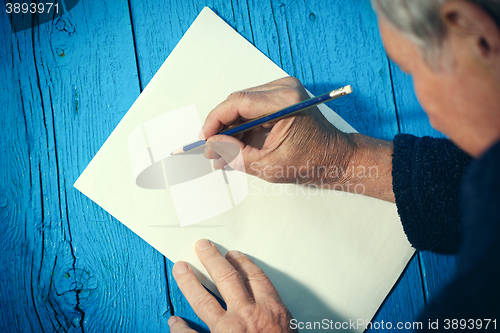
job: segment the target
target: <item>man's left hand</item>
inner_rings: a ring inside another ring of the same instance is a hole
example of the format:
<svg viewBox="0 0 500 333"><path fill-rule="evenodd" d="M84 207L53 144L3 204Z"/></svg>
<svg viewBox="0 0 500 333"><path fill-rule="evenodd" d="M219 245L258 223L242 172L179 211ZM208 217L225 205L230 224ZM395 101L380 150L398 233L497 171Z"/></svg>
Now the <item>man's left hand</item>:
<svg viewBox="0 0 500 333"><path fill-rule="evenodd" d="M291 315L270 280L261 269L246 256L238 251L230 251L223 257L215 245L207 240L203 239L197 242L195 247L197 255L216 285L227 305L227 310L223 309L216 299L203 287L188 264L184 262L177 262L173 269L173 275L180 289L196 313L208 326L211 332L236 332L240 333L251 332L294 332L290 328ZM194 332L183 319L173 315L168 322L172 333L183 333Z"/></svg>

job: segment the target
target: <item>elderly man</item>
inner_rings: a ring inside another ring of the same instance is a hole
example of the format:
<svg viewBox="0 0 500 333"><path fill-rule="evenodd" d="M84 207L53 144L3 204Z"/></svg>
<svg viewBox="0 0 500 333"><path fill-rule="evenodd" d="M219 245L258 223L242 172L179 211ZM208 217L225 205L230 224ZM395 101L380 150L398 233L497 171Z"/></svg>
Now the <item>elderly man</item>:
<svg viewBox="0 0 500 333"><path fill-rule="evenodd" d="M272 182L296 182L331 188L339 184L362 184L369 196L396 203L408 239L416 249L460 254L460 261L456 277L426 309L421 319L465 319L469 328L478 328L473 319L496 319L500 313L500 143L500 16L500 0L371 0L378 16L380 32L388 55L406 72L412 75L416 93L433 126L447 135L451 141L443 139L419 138L409 135L397 135L392 143L357 134L346 134L339 131L326 121L316 108L296 116L286 118L268 126L269 133L262 147L252 145L251 134L236 138L216 134L224 127L242 118L254 118L308 98L302 86L296 79L286 78L233 94L210 113L203 128L211 149L209 155L220 168L228 160L233 168L243 163L247 173L266 176L266 180ZM174 276L180 288L196 312L213 332L289 332L291 316L268 278L247 256L232 250L224 258L212 243L201 239L196 245L196 251L229 306L227 311L204 289L186 263L180 261L174 265ZM378 178L361 177L345 174L332 178L327 174L309 173L315 177L294 179L261 172L275 166L378 166ZM232 160L219 142L233 143L241 149L241 159ZM192 332L186 323L177 316L169 320L172 332Z"/></svg>

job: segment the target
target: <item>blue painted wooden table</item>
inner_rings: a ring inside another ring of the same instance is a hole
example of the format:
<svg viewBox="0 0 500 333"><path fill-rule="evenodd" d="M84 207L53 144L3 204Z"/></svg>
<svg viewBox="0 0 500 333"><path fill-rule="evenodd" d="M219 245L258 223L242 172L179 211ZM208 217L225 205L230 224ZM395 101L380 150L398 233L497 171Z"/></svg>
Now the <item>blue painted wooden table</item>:
<svg viewBox="0 0 500 333"><path fill-rule="evenodd" d="M367 0L349 1L303 0L280 1L268 0L164 0L82 1L58 18L30 29L13 33L4 7L0 15L0 265L0 332L51 332L82 331L153 332L168 331L167 319L173 314L185 317L197 328L206 330L179 291L171 275L172 263L99 207L73 188L72 185L204 6L208 6L271 59L291 75L298 77L311 92L318 94L345 83L355 83L358 88L350 105L328 104L360 132L387 140L400 132L435 135L414 96L410 79L387 59L378 33L376 18ZM408 322L433 298L455 269L455 257L418 253L409 264L406 271L376 316L375 321Z"/></svg>

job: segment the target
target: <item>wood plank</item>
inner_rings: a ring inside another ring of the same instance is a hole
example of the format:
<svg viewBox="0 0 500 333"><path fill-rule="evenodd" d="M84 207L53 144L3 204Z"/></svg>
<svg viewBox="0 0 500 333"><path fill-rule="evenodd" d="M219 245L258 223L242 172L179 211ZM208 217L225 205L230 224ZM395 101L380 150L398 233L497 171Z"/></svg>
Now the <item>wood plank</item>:
<svg viewBox="0 0 500 333"><path fill-rule="evenodd" d="M76 293L57 293L52 276L54 269L71 263L72 255L66 246L68 238L60 213L57 178L57 164L54 152L54 137L51 129L50 104L43 100L43 94L37 69L34 59L37 51L34 45L37 41L30 30L12 34L7 20L1 20L2 57L5 61L1 74L2 88L0 94L0 99L4 108L1 113L2 138L0 142L2 173L0 178L2 195L1 224L3 228L1 247L1 273L2 279L1 298L4 304L10 304L0 308L2 331L54 331L70 328L81 320Z"/></svg>
<svg viewBox="0 0 500 333"><path fill-rule="evenodd" d="M381 138L390 139L399 132L392 90L389 65L378 34L375 15L366 1L351 5L344 2L331 2L327 8L322 1L293 1L287 4L260 0L238 1L201 1L195 0L179 2L167 1L144 1L132 0L131 4L138 58L143 86L149 81L204 6L208 6L271 59L290 74L298 77L311 92L318 94L340 85L352 84L356 90L351 99L331 102L330 106L361 132ZM378 314L375 320L408 321L413 319L424 304L418 258L410 263L405 274ZM186 318L196 325L201 325L178 289L169 272L170 295L176 314Z"/></svg>
<svg viewBox="0 0 500 333"><path fill-rule="evenodd" d="M0 41L2 58L0 100L3 108L0 114L0 174L0 223L1 227L0 268L2 283L0 295L3 304L9 305L0 307L0 331L50 331L62 326L69 327L73 318L79 318L78 313L73 310L76 302L68 297L66 304L59 302L51 291L50 281L45 278L55 264L55 259L51 246L45 250L46 239L65 237L56 226L47 217L52 213L58 216L57 207L53 207L46 199L46 193L42 192L42 183L47 184L48 178L46 170L42 173L41 164L49 165L50 155L42 152L48 151L47 134L44 129L43 117L41 122L35 123L31 120L32 111L41 107L40 95L37 89L36 72L33 66L23 68L19 66L21 59L28 63L33 59L32 40L30 32L21 32L14 36L5 17L1 15L0 28Z"/></svg>
<svg viewBox="0 0 500 333"><path fill-rule="evenodd" d="M163 257L117 221L74 189L72 184L140 93L127 3L109 1L96 3L82 2L55 22L12 35L8 30L7 22L2 21L2 59L7 59L12 68L2 68L2 80L9 87L0 92L1 100L9 107L1 113L2 121L1 161L3 166L0 186L2 190L0 214L5 231L2 235L2 300L13 307L1 307L1 321L7 331L106 331L110 328L121 331L165 330L167 326L165 313L170 313Z"/></svg>
<svg viewBox="0 0 500 333"><path fill-rule="evenodd" d="M407 133L419 136L444 137L444 135L432 128L424 111L418 101L414 92L412 81L410 76L403 73L391 60L391 73L393 78L395 99L398 117L401 129L401 133ZM456 270L457 261L457 257L453 255L442 255L427 251L419 253L419 257L423 279L423 284L426 303L433 299L453 276Z"/></svg>

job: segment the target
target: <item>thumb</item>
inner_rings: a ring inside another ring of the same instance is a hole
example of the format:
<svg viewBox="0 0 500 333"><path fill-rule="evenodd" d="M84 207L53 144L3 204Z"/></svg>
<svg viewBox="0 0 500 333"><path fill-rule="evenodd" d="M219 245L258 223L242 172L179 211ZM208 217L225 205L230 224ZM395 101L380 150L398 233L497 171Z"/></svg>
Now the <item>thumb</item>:
<svg viewBox="0 0 500 333"><path fill-rule="evenodd" d="M258 158L260 150L251 146L245 144L241 141L231 136L223 135L217 135L210 137L207 141L207 148L204 153L206 157L214 159L214 169L221 169L229 165L232 169L247 173L248 166Z"/></svg>
<svg viewBox="0 0 500 333"><path fill-rule="evenodd" d="M175 316L171 316L168 321L168 324L170 328L170 332L173 333L197 333L196 331L192 330L189 326L184 320L179 317Z"/></svg>

